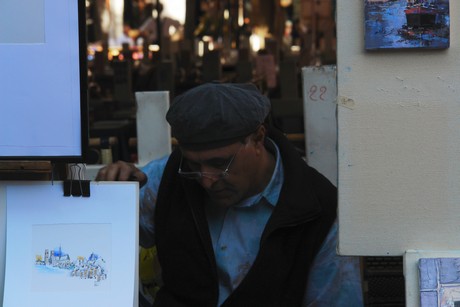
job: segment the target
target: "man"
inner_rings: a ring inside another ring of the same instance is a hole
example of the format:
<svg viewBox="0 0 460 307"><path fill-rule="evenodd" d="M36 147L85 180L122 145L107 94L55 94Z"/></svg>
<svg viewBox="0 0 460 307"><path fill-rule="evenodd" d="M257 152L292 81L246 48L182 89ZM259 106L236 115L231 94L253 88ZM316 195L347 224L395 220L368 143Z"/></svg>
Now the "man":
<svg viewBox="0 0 460 307"><path fill-rule="evenodd" d="M363 306L358 258L337 256L335 252L337 235L336 215L337 203L336 188L323 176L308 166L283 134L264 124L270 110L270 101L251 85L209 83L194 88L175 99L166 117L180 146L168 157L151 162L140 171L130 164L120 162L101 170L98 180L122 180L135 179L146 185L141 190L141 246L156 245L162 272L163 286L156 295L154 306Z"/></svg>

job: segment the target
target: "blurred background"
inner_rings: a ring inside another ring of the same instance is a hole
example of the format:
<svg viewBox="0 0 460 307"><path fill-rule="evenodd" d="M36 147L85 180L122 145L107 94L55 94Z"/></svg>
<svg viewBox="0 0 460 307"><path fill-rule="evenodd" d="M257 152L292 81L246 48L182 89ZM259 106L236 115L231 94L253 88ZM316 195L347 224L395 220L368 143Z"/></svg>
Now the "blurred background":
<svg viewBox="0 0 460 307"><path fill-rule="evenodd" d="M336 58L335 0L172 0L86 0L87 19L90 145L94 147L110 147L114 149L109 159L136 162L136 111L135 92L156 91L168 91L170 100L187 90L202 83L217 80L224 82L252 82L273 101L272 121L287 133L304 133L302 96L301 67L308 66L335 65ZM101 152L89 156L89 164L103 162ZM301 151L304 147L304 139L301 135L296 142Z"/></svg>

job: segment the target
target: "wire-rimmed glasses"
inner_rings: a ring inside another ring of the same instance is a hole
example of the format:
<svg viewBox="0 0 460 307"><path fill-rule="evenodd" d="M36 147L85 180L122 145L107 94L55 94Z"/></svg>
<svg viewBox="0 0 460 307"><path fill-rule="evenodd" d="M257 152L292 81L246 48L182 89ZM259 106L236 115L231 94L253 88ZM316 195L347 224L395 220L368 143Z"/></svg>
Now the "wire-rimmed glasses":
<svg viewBox="0 0 460 307"><path fill-rule="evenodd" d="M209 172L187 171L182 171L182 168L183 156L181 157L180 166L179 164L178 174L187 179L195 180L199 180L205 177L206 178L214 180L219 180L228 176L230 167L235 158L240 151L243 146L243 144L242 143L240 147L238 150L231 158L229 162L225 168L222 172Z"/></svg>

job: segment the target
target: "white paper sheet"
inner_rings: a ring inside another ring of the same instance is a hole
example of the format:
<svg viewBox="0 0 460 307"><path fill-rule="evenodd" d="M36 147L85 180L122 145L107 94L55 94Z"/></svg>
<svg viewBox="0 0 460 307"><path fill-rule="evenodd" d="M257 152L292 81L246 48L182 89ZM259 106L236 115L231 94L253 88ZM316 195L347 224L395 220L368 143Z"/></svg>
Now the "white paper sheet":
<svg viewBox="0 0 460 307"><path fill-rule="evenodd" d="M4 297L3 307L51 306L57 305L81 307L98 306L108 307L119 306L137 306L138 213L138 183L90 183L91 194L90 198L80 197L63 197L63 183L8 183L6 187L7 221L7 239Z"/></svg>

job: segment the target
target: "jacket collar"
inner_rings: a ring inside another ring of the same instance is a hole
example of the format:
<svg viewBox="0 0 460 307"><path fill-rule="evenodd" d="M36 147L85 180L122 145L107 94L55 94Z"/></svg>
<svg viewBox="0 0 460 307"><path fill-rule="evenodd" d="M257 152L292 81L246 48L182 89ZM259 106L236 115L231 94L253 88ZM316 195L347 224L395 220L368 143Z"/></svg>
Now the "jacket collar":
<svg viewBox="0 0 460 307"><path fill-rule="evenodd" d="M280 197L272 215L267 224L265 231L266 235L275 229L280 227L291 226L314 219L321 213L321 205L313 192L312 183L312 170L306 163L289 140L279 131L271 128L268 135L278 146L284 168L284 182L281 189Z"/></svg>

